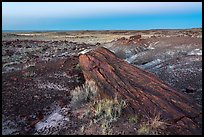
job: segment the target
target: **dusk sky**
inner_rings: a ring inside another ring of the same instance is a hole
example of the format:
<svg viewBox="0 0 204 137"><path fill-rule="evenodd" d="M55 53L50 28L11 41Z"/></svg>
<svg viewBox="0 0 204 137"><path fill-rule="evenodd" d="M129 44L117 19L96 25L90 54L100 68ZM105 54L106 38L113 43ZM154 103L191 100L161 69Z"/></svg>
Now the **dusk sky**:
<svg viewBox="0 0 204 137"><path fill-rule="evenodd" d="M192 28L202 28L202 2L135 2L2 2L2 16L3 30L134 30L157 29L172 29L179 28L177 29Z"/></svg>

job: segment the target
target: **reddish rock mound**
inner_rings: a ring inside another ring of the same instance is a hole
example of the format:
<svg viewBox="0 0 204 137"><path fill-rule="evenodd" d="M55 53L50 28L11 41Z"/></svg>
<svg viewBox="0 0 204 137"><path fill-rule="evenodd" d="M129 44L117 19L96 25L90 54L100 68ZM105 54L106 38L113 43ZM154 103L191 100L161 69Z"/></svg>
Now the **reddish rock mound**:
<svg viewBox="0 0 204 137"><path fill-rule="evenodd" d="M141 39L141 35L133 35L135 36L130 36L129 39L128 39L124 37L120 38L116 40L116 44L125 45L123 46L134 45L138 45L139 44L140 45L144 40L145 39Z"/></svg>
<svg viewBox="0 0 204 137"><path fill-rule="evenodd" d="M117 58L113 53L108 50L104 48L98 48L87 53L79 57L80 65L86 80L92 80L96 82L100 90L101 97L114 98L116 95L121 97L127 101L129 106L127 109L130 113L134 113L142 116L146 118L153 117L155 112L160 113L162 119L164 119L170 123L169 131L173 131L173 134L201 134L201 126L202 114L200 105L195 104L193 99L186 95L175 90L167 84L161 80L153 74L131 65L121 59Z"/></svg>

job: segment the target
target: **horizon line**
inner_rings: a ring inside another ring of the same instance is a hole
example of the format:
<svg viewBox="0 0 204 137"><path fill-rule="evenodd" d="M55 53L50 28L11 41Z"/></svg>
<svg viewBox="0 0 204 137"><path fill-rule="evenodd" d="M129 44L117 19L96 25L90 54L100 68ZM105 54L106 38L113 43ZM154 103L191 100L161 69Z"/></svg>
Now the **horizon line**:
<svg viewBox="0 0 204 137"><path fill-rule="evenodd" d="M163 28L147 29L86 29L76 30L78 29L74 30L65 30L61 29L45 30L40 29L42 30L2 30L2 32L6 32L11 31L15 32L15 31L19 32L21 31L25 31L29 32L30 31L34 32L37 31L42 31L40 32L45 31L135 31L150 30L178 30L193 29L202 29L202 27L194 27L190 28Z"/></svg>

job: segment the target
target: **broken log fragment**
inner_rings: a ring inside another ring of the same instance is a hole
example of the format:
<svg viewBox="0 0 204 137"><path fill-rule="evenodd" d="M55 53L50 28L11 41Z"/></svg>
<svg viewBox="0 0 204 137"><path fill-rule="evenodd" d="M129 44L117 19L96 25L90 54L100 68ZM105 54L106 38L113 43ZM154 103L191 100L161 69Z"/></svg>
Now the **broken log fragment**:
<svg viewBox="0 0 204 137"><path fill-rule="evenodd" d="M100 47L85 54L79 56L79 60L82 71L86 80L93 80L97 85L99 89L99 93L101 97L112 98L119 95L123 99L127 101L129 105L129 108L132 108L132 112L138 115L142 115L144 117L154 117L155 112L160 113L162 118L167 120L174 125L170 126L173 130L181 127L182 130L176 134L201 134L201 127L198 126L197 123L201 122L202 117L201 106L194 103L194 100L185 94L175 90L169 85L160 79L155 75L151 73L129 64L123 60L115 56L112 52L105 48ZM184 125L178 124L181 119L183 123L188 123L188 125Z"/></svg>

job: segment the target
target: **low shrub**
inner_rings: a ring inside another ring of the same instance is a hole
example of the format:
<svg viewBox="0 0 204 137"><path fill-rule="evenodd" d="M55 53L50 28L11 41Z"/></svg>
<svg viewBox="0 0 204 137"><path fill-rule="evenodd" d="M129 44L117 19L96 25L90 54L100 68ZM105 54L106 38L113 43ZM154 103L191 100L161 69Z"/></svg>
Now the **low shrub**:
<svg viewBox="0 0 204 137"><path fill-rule="evenodd" d="M84 104L85 103L89 102L89 101L93 100L93 99L96 95L98 89L94 81L86 81L85 84L80 87L76 87L73 91L71 91L72 100L71 101L71 106L75 108L76 106L76 108Z"/></svg>
<svg viewBox="0 0 204 137"><path fill-rule="evenodd" d="M138 135L149 135L150 133L150 129L147 124L143 124L139 126L141 127L138 129Z"/></svg>
<svg viewBox="0 0 204 137"><path fill-rule="evenodd" d="M121 99L120 101L116 96L114 100L105 99L101 100L99 100L94 102L95 116L96 120L98 121L102 119L103 118L104 118L109 121L112 122L112 121L116 121L121 115L122 109L126 106L126 102L123 100Z"/></svg>

